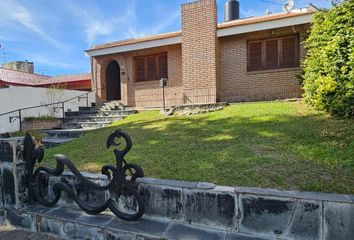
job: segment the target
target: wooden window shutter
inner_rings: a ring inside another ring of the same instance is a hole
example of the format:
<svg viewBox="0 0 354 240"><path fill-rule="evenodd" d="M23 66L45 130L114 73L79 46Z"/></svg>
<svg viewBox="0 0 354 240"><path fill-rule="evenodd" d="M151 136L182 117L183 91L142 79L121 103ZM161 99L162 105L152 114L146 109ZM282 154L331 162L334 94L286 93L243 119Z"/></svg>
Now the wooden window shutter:
<svg viewBox="0 0 354 240"><path fill-rule="evenodd" d="M282 52L281 67L295 67L299 65L297 47L297 37L295 36L290 36L292 37L287 37L282 39Z"/></svg>
<svg viewBox="0 0 354 240"><path fill-rule="evenodd" d="M248 49L249 55L249 70L261 70L262 68L262 42L258 41L260 42L250 42L249 45L249 51Z"/></svg>
<svg viewBox="0 0 354 240"><path fill-rule="evenodd" d="M136 80L139 81L144 81L146 79L145 74L145 58L143 57L138 57L140 58L136 58Z"/></svg>
<svg viewBox="0 0 354 240"><path fill-rule="evenodd" d="M266 56L265 57L265 67L268 69L276 68L280 65L278 64L279 60L278 43L278 39L273 39L275 40L267 40L265 43L266 50L265 51Z"/></svg>
<svg viewBox="0 0 354 240"><path fill-rule="evenodd" d="M146 56L143 56L135 57L135 68L136 76L135 81L151 81L158 80L161 78L168 78L168 64L167 53L162 53L158 54Z"/></svg>
<svg viewBox="0 0 354 240"><path fill-rule="evenodd" d="M159 56L159 79L164 78L168 78L168 65L167 54L162 54L160 55Z"/></svg>
<svg viewBox="0 0 354 240"><path fill-rule="evenodd" d="M156 57L154 56L150 56L148 57L147 58L147 79L150 80L156 80L158 79L157 72Z"/></svg>

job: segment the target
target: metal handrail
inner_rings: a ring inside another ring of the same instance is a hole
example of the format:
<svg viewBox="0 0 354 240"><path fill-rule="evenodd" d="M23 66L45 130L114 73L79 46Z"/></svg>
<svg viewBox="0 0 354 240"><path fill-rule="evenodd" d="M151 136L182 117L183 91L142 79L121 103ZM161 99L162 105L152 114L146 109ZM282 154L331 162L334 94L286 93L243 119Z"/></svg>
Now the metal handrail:
<svg viewBox="0 0 354 240"><path fill-rule="evenodd" d="M61 108L63 112L62 111L63 117L63 122L65 118L65 103L66 103L75 99L78 99L79 102L81 98L86 98L86 107L89 107L89 103L88 96L90 94L98 91L102 89L103 88L99 88L99 89L82 94L63 101L57 102L56 103L44 104L31 107L22 108L11 111L4 113L0 114L0 117L3 116L18 112L19 113L18 116L12 117L10 115L10 121L11 123L13 118L18 118L20 123L20 131L22 131L21 115L21 111L38 108L44 107L57 105L61 105L62 106L57 108Z"/></svg>

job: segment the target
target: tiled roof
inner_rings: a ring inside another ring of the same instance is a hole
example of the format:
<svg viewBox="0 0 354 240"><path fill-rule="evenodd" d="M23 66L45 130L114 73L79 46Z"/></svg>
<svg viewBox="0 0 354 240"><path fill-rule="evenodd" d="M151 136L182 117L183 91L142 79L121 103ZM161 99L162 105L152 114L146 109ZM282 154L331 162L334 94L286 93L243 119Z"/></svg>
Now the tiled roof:
<svg viewBox="0 0 354 240"><path fill-rule="evenodd" d="M91 50L103 49L105 48L114 47L123 46L136 43L145 42L156 40L159 40L167 38L177 37L181 36L181 31L176 31L178 32L173 32L155 35L146 36L146 37L137 38L133 38L125 40L112 42L98 45L91 47L90 51Z"/></svg>
<svg viewBox="0 0 354 240"><path fill-rule="evenodd" d="M87 80L91 80L91 75L88 73L68 75L64 75L60 76L52 77L44 75L36 74L32 74L24 72L13 70L2 68L0 68L0 81L6 82L12 84L24 85L29 86L38 86L52 84L56 83L73 82Z"/></svg>
<svg viewBox="0 0 354 240"><path fill-rule="evenodd" d="M64 83L69 82L81 81L86 80L91 80L91 74L89 73L81 73L81 74L63 75L52 77L46 80L43 84Z"/></svg>
<svg viewBox="0 0 354 240"><path fill-rule="evenodd" d="M305 15L313 14L316 10L309 8L299 9L293 10L289 12L285 12L272 14L256 17L245 18L219 24L218 25L218 29L228 28L229 27L240 26L244 25L253 24L281 19L285 19L287 18ZM178 32L173 32L155 35L148 36L139 38L134 38L125 40L117 41L99 45L93 46L88 51L92 50L96 50L114 47L124 46L132 44L151 41L155 40L159 40L169 38L178 37L182 35L181 31L176 31Z"/></svg>
<svg viewBox="0 0 354 240"><path fill-rule="evenodd" d="M2 68L0 68L0 81L6 82L8 83L24 85L33 86L40 85L51 77L43 75L36 74L32 74L24 72L18 71Z"/></svg>
<svg viewBox="0 0 354 240"><path fill-rule="evenodd" d="M307 8L303 8L305 9L293 10L295 11L285 12L279 13L266 15L257 17L253 17L249 18L235 20L218 24L218 28L220 29L230 27L246 25L275 20L282 19L299 16L312 14L316 11L315 10Z"/></svg>

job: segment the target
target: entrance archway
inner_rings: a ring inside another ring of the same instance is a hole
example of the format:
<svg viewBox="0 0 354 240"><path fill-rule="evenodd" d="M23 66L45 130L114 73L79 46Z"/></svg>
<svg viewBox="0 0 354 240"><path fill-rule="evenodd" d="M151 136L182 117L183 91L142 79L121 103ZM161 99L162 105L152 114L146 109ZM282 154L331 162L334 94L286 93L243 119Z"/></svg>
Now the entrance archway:
<svg viewBox="0 0 354 240"><path fill-rule="evenodd" d="M112 61L107 65L106 72L106 95L107 101L117 100L121 100L121 86L120 71L120 67L118 63L116 61Z"/></svg>

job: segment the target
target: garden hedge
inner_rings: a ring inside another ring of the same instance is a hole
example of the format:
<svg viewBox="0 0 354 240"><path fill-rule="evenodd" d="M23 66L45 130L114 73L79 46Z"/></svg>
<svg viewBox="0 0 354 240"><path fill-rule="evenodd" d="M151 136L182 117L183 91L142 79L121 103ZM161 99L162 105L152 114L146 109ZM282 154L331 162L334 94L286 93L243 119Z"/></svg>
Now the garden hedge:
<svg viewBox="0 0 354 240"><path fill-rule="evenodd" d="M305 41L305 47L308 51L304 64L303 87L305 100L316 107L336 115L349 117L354 115L354 0L349 0L333 6L330 10L319 11L315 14L314 21L309 37Z"/></svg>

